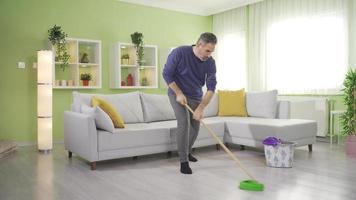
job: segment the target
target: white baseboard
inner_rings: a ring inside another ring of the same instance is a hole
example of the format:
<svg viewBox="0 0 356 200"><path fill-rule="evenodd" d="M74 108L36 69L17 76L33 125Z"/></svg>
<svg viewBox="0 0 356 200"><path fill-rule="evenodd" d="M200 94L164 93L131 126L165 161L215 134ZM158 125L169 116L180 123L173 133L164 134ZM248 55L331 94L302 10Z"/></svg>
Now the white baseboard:
<svg viewBox="0 0 356 200"><path fill-rule="evenodd" d="M35 146L37 146L37 142L20 141L19 141L16 141L15 144L19 147ZM53 144L64 144L64 140L55 140L57 141L53 141Z"/></svg>

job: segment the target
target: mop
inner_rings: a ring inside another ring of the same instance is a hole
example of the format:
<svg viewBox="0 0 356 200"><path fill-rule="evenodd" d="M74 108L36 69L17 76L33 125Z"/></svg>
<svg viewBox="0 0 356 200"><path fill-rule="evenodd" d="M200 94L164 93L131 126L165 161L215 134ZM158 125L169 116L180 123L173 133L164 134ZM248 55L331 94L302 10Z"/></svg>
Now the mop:
<svg viewBox="0 0 356 200"><path fill-rule="evenodd" d="M262 191L264 190L264 186L263 184L258 182L251 173L247 171L247 170L242 164L236 157L223 143L213 131L213 130L208 127L203 121L204 120L200 120L200 121L205 128L207 129L210 134L220 145L230 157L230 158L234 160L238 167L250 177L250 180L245 180L240 182L239 188L243 190L256 191ZM186 103L186 108L193 114L194 112Z"/></svg>

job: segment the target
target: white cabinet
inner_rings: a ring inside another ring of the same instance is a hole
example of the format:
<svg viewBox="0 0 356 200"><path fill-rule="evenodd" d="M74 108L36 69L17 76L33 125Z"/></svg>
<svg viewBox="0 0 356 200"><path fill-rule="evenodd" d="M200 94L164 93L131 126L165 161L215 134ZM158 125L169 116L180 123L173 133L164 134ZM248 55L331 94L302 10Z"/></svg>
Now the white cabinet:
<svg viewBox="0 0 356 200"><path fill-rule="evenodd" d="M111 51L111 55L110 88L123 88L127 89L132 88L158 88L158 74L157 51L157 46L153 45L144 45L144 52L143 65L139 66L137 63L136 49L134 45L129 43L116 43L113 47Z"/></svg>
<svg viewBox="0 0 356 200"><path fill-rule="evenodd" d="M80 39L74 38L66 38L68 54L70 55L68 62L68 66L63 69L61 66L62 63L57 61L55 63L55 70L53 70L53 88L60 89L86 89L101 88L102 83L101 76L102 67L101 64L101 41L99 40ZM91 78L87 86L80 78L82 74L90 74ZM56 52L54 46L53 48L53 52Z"/></svg>

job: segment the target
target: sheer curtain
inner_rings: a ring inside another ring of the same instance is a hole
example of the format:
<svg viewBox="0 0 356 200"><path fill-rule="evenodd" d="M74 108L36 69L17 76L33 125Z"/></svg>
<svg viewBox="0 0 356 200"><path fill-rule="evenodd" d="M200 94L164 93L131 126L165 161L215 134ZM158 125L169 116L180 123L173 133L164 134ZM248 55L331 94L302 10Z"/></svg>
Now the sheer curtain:
<svg viewBox="0 0 356 200"><path fill-rule="evenodd" d="M243 88L247 86L247 36L246 38L247 30L247 7L243 7L218 14L213 16L213 31L216 35L218 39L218 43L214 55L216 61L217 71L217 89L238 89Z"/></svg>
<svg viewBox="0 0 356 200"><path fill-rule="evenodd" d="M259 90L278 89L280 93L296 94L294 93L323 94L334 94L339 92L341 87L348 63L348 0L266 0L262 2L255 4L249 6L248 26L249 28L249 40L248 61L249 65L248 78L248 85L250 90Z"/></svg>

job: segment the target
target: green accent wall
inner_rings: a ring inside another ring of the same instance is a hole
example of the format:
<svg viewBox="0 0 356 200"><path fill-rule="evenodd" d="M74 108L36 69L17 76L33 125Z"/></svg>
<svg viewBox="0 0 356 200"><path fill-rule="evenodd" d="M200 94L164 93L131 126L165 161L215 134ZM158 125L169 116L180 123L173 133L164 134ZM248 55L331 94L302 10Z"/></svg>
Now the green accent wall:
<svg viewBox="0 0 356 200"><path fill-rule="evenodd" d="M130 34L136 31L144 33L144 43L158 45L159 71L159 89L140 90L151 93L165 93L166 89L160 75L160 71L171 47L187 44L193 44L201 32L212 31L212 16L206 17L167 10L119 2L114 0L0 0L0 7L0 88L0 139L10 139L19 142L35 143L37 136L37 124L36 69L32 68L33 62L36 62L36 50L50 49L47 37L47 30L55 24L61 26L69 37L99 40L102 40L102 89L77 90L81 92L96 93L117 93L128 92L133 90L109 89L109 58L111 46L117 42L131 42ZM53 100L53 127L54 141L61 141L63 137L63 112L70 109L71 97L72 90L65 90L55 89ZM356 68L356 2L350 1L350 9L351 17L350 26L349 61L351 67ZM326 96L335 101L333 109L344 109L341 95ZM26 69L18 69L17 64L20 60L26 63Z"/></svg>
<svg viewBox="0 0 356 200"><path fill-rule="evenodd" d="M118 93L127 92L132 90L109 89L109 58L111 46L116 42L131 42L130 34L136 31L142 32L144 36L144 43L158 45L158 53L160 70L164 64L170 48L175 46L194 43L201 32L212 31L212 17L207 17L182 13L161 9L125 3L113 0L0 0L0 56L1 60L0 65L0 110L1 114L0 127L0 139L10 139L19 142L37 142L37 102L36 81L37 71L32 66L36 59L36 50L50 49L47 37L47 30L56 24L62 27L69 37L102 40L102 89L80 90L80 92L97 93ZM55 89L53 97L53 141L61 141L63 137L63 112L70 109L71 97L72 90L63 90ZM141 90L152 93L165 93L164 83L160 77L159 81L160 89ZM18 69L17 64L20 60L26 63L26 69Z"/></svg>

